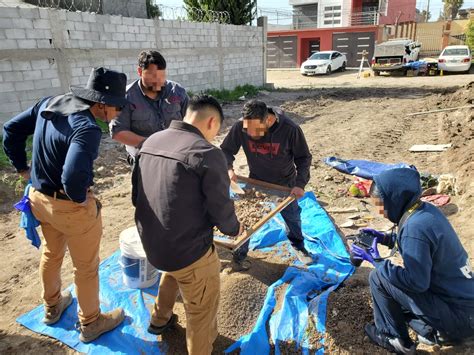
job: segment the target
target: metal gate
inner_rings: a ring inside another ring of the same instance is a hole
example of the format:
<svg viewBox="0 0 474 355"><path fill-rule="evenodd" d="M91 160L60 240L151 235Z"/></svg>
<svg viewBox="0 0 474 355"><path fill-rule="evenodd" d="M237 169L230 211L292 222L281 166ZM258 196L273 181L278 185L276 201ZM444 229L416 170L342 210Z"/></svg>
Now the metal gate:
<svg viewBox="0 0 474 355"><path fill-rule="evenodd" d="M297 36L280 36L276 37L267 37L267 68L292 68L296 67L297 47Z"/></svg>
<svg viewBox="0 0 474 355"><path fill-rule="evenodd" d="M360 62L362 57L362 53L365 49L369 54L367 58L370 61L373 56L375 41L375 32L348 32L344 33L336 32L333 35L333 50L338 51L346 55L347 59L347 67L356 67L360 66Z"/></svg>

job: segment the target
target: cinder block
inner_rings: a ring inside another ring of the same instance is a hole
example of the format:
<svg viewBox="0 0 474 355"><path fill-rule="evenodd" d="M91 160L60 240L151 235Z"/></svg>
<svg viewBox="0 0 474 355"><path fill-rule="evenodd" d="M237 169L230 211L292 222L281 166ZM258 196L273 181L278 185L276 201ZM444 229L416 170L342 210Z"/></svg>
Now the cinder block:
<svg viewBox="0 0 474 355"><path fill-rule="evenodd" d="M147 37L145 34L136 34L135 36L137 41L144 42L142 41L146 41Z"/></svg>
<svg viewBox="0 0 474 355"><path fill-rule="evenodd" d="M49 30L42 30L36 29L38 30L26 30L26 38L29 39L51 39L52 37L51 31Z"/></svg>
<svg viewBox="0 0 474 355"><path fill-rule="evenodd" d="M117 60L114 58L105 58L103 62L104 64L104 65L108 66L115 65L117 64Z"/></svg>
<svg viewBox="0 0 474 355"><path fill-rule="evenodd" d="M114 41L107 41L106 44L106 49L117 49L118 47L118 42Z"/></svg>
<svg viewBox="0 0 474 355"><path fill-rule="evenodd" d="M49 20L45 19L37 19L33 20L33 27L36 29L50 29L50 24Z"/></svg>
<svg viewBox="0 0 474 355"><path fill-rule="evenodd" d="M145 26L145 20L140 18L134 18L133 24L136 26Z"/></svg>
<svg viewBox="0 0 474 355"><path fill-rule="evenodd" d="M2 9L0 12L0 18L11 18L9 19L19 18L19 9L18 7L12 8L14 7L2 7Z"/></svg>
<svg viewBox="0 0 474 355"><path fill-rule="evenodd" d="M43 79L53 79L58 77L58 74L56 70L54 69L45 69L40 72L42 73L41 75Z"/></svg>
<svg viewBox="0 0 474 355"><path fill-rule="evenodd" d="M104 31L110 33L115 33L117 30L116 25L114 24L104 24Z"/></svg>
<svg viewBox="0 0 474 355"><path fill-rule="evenodd" d="M154 27L155 25L155 21L150 19L144 19L144 22L145 26L150 27Z"/></svg>
<svg viewBox="0 0 474 355"><path fill-rule="evenodd" d="M18 9L20 18L25 19L35 19L40 17L38 8L20 8Z"/></svg>
<svg viewBox="0 0 474 355"><path fill-rule="evenodd" d="M82 76L84 75L83 68L79 67L74 67L72 68L71 69L71 75L74 77L78 76Z"/></svg>
<svg viewBox="0 0 474 355"><path fill-rule="evenodd" d="M40 70L37 70L33 71L27 71L23 72L23 76L25 81L30 80L37 80L41 79L41 72Z"/></svg>
<svg viewBox="0 0 474 355"><path fill-rule="evenodd" d="M130 42L125 41L121 41L120 43L119 41L119 48L122 49L130 49L131 47Z"/></svg>
<svg viewBox="0 0 474 355"><path fill-rule="evenodd" d="M82 12L82 19L84 22L88 22L92 23L96 22L96 14L87 12Z"/></svg>
<svg viewBox="0 0 474 355"><path fill-rule="evenodd" d="M124 33L128 32L128 26L124 25L117 25L116 28L116 32L120 32Z"/></svg>
<svg viewBox="0 0 474 355"><path fill-rule="evenodd" d="M52 79L51 82L52 87L61 87L61 83L59 79L55 78L57 79Z"/></svg>
<svg viewBox="0 0 474 355"><path fill-rule="evenodd" d="M99 39L99 33L97 32L88 32L84 33L85 37L92 41L98 41Z"/></svg>
<svg viewBox="0 0 474 355"><path fill-rule="evenodd" d="M7 29L5 30L5 34L8 39L25 39L26 37L26 33L25 29L20 29L15 28L11 29Z"/></svg>
<svg viewBox="0 0 474 355"><path fill-rule="evenodd" d="M46 48L52 48L53 46L53 42L48 39L38 39L40 40L36 40L37 46L37 48L43 49Z"/></svg>
<svg viewBox="0 0 474 355"><path fill-rule="evenodd" d="M75 22L75 29L79 31L90 31L89 23L79 22Z"/></svg>
<svg viewBox="0 0 474 355"><path fill-rule="evenodd" d="M150 28L149 28L145 26L140 26L139 28L139 32L145 34L149 34L150 32Z"/></svg>
<svg viewBox="0 0 474 355"><path fill-rule="evenodd" d="M19 39L21 40L17 40L18 46L21 49L33 49L38 48L36 40L28 39L29 40L24 39L26 40Z"/></svg>
<svg viewBox="0 0 474 355"><path fill-rule="evenodd" d="M7 82L14 81L22 81L23 79L23 75L21 71L13 71L9 72L4 72L3 75L3 81Z"/></svg>
<svg viewBox="0 0 474 355"><path fill-rule="evenodd" d="M11 61L1 60L0 61L0 72L7 71L11 71L12 69L12 65Z"/></svg>
<svg viewBox="0 0 474 355"><path fill-rule="evenodd" d="M24 100L20 102L21 111L24 111L34 106L38 101L38 100Z"/></svg>
<svg viewBox="0 0 474 355"><path fill-rule="evenodd" d="M41 89L50 88L52 87L52 83L50 79L43 79L41 80L35 80L34 85L35 89Z"/></svg>
<svg viewBox="0 0 474 355"><path fill-rule="evenodd" d="M56 65L51 65L47 59L43 59L45 60L32 60L31 63L33 70L50 69L50 67L56 67Z"/></svg>
<svg viewBox="0 0 474 355"><path fill-rule="evenodd" d="M132 42L136 40L135 36L136 36L135 34L131 33L126 33L124 36L124 40L127 41Z"/></svg>
<svg viewBox="0 0 474 355"><path fill-rule="evenodd" d="M122 18L122 16L108 16L110 20L111 25L112 24L121 25L123 23Z"/></svg>
<svg viewBox="0 0 474 355"><path fill-rule="evenodd" d="M124 41L124 34L122 33L113 33L112 35L112 39L115 41Z"/></svg>
<svg viewBox="0 0 474 355"><path fill-rule="evenodd" d="M79 40L83 40L84 38L84 32L80 31L71 31L69 37L71 38L69 39Z"/></svg>
<svg viewBox="0 0 474 355"><path fill-rule="evenodd" d="M12 63L13 65L14 63L14 69L16 70L27 71L32 69L31 64L29 61L20 61Z"/></svg>
<svg viewBox="0 0 474 355"><path fill-rule="evenodd" d="M66 17L67 21L80 22L82 21L82 17L80 12L72 12L68 11L66 14Z"/></svg>
<svg viewBox="0 0 474 355"><path fill-rule="evenodd" d="M33 27L33 22L31 19L23 18L19 18L15 19L15 28L32 29Z"/></svg>
<svg viewBox="0 0 474 355"><path fill-rule="evenodd" d="M137 34L140 33L140 30L138 26L128 26L128 32L131 33Z"/></svg>
<svg viewBox="0 0 474 355"><path fill-rule="evenodd" d="M5 83L0 83L0 93L10 92L14 91L14 86L12 82L3 82Z"/></svg>
<svg viewBox="0 0 474 355"><path fill-rule="evenodd" d="M13 27L13 23L12 19L6 18L0 18L0 29L11 29Z"/></svg>
<svg viewBox="0 0 474 355"><path fill-rule="evenodd" d="M56 10L48 9L44 8L40 8L38 9L39 11L39 17L42 19L49 19L49 11L58 11Z"/></svg>
<svg viewBox="0 0 474 355"><path fill-rule="evenodd" d="M99 32L99 39L102 41L112 40L112 33L105 32L101 32L100 34ZM105 48L105 43L104 46Z"/></svg>
<svg viewBox="0 0 474 355"><path fill-rule="evenodd" d="M123 17L122 19L122 23L125 25L134 25L134 18L130 17Z"/></svg>
<svg viewBox="0 0 474 355"><path fill-rule="evenodd" d="M96 32L98 33L103 32L104 26L103 28L103 24L95 23L89 23L89 27L91 32Z"/></svg>

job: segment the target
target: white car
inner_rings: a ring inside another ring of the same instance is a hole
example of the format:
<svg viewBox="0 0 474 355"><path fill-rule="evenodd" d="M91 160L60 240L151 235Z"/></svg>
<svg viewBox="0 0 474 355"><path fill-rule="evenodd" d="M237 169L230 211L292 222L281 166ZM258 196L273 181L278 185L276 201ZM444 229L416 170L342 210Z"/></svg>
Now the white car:
<svg viewBox="0 0 474 355"><path fill-rule="evenodd" d="M454 46L447 46L443 51L439 57L438 62L438 69L440 70L452 72L468 72L470 69L472 60L471 56L471 52L468 46L462 45L456 45Z"/></svg>
<svg viewBox="0 0 474 355"><path fill-rule="evenodd" d="M315 74L328 74L339 69L343 71L345 70L347 61L346 56L336 51L323 51L314 53L304 62L302 64L300 68L300 72L302 75Z"/></svg>

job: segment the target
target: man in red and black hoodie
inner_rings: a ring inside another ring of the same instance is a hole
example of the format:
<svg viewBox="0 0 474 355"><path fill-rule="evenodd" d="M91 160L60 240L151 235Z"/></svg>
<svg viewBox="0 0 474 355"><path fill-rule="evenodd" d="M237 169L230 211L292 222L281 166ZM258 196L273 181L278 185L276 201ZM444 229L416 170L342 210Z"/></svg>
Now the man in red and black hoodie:
<svg viewBox="0 0 474 355"><path fill-rule="evenodd" d="M310 168L312 157L305 138L301 128L288 117L278 108L269 108L264 102L257 100L250 100L244 105L242 119L235 123L226 137L221 146L227 160L230 180L236 181L237 177L233 169L233 161L240 148L243 147L249 167L251 178L292 188L291 193L298 199L304 195L304 189L310 177ZM283 218L289 229L288 238L298 255L303 255L308 260L309 255L304 246L304 239L301 229L301 210L296 200L281 212ZM233 264L234 270L243 270L248 269L248 265L242 264L248 253L249 241L233 253Z"/></svg>

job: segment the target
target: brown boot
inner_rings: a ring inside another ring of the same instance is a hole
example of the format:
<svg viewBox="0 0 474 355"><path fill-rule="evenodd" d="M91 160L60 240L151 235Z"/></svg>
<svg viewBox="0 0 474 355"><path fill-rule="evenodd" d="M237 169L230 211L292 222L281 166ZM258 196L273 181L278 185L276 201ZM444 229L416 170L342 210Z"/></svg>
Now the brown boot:
<svg viewBox="0 0 474 355"><path fill-rule="evenodd" d="M70 290L66 290L61 293L61 299L57 305L51 307L45 306L45 313L44 317L42 321L47 325L51 325L59 321L60 318L65 309L72 303L72 296Z"/></svg>
<svg viewBox="0 0 474 355"><path fill-rule="evenodd" d="M80 333L79 340L84 343L90 342L94 340L104 333L108 332L118 326L125 318L124 313L122 308L118 308L109 312L100 314L98 319L91 323L84 325L80 325Z"/></svg>

